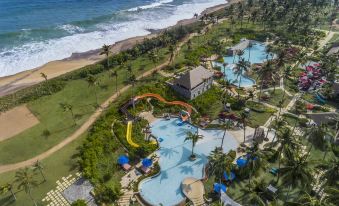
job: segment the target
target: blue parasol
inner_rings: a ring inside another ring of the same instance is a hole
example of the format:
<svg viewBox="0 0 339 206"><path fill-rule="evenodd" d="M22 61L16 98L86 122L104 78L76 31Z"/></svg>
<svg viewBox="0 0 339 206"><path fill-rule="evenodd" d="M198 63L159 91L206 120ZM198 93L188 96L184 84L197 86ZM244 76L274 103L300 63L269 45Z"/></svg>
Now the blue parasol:
<svg viewBox="0 0 339 206"><path fill-rule="evenodd" d="M237 165L240 167L242 167L246 166L247 162L247 160L242 158L240 158L236 160Z"/></svg>
<svg viewBox="0 0 339 206"><path fill-rule="evenodd" d="M146 158L142 160L142 164L144 167L148 167L152 166L153 161L151 160L153 159Z"/></svg>
<svg viewBox="0 0 339 206"><path fill-rule="evenodd" d="M234 180L236 176L235 175L231 170L230 174L229 176L225 170L223 175L225 179L226 180L230 180L230 181Z"/></svg>
<svg viewBox="0 0 339 206"><path fill-rule="evenodd" d="M127 156L123 155L122 155L120 156L119 156L117 161L119 165L120 163L120 165L127 164L129 162L129 158Z"/></svg>
<svg viewBox="0 0 339 206"><path fill-rule="evenodd" d="M214 192L220 193L222 189L223 192L226 192L227 188L224 184L214 183L213 188Z"/></svg>

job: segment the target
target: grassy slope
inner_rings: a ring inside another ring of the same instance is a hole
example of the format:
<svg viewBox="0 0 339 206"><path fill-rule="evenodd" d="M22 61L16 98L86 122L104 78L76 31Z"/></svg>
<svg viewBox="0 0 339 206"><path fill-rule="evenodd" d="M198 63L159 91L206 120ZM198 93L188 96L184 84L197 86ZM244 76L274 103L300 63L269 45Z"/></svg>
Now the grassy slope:
<svg viewBox="0 0 339 206"><path fill-rule="evenodd" d="M89 87L85 79L81 79L81 80L69 81L63 90L55 94L41 98L28 104L28 105L31 110L40 120L40 124L33 127L5 141L0 143L0 164L5 164L17 162L25 160L35 156L45 151L61 141L76 130L94 111L95 97L93 87ZM114 93L115 89L115 79L109 78L109 71L107 71L97 75L100 85L97 89L99 103L102 102ZM154 64L145 56L132 61L133 73L137 76L146 71L154 67ZM60 107L59 103L66 102L72 104L75 112L79 117L78 121L78 126L72 128L73 122L70 113L64 113ZM126 79L127 73L124 69L118 69L118 85L121 89ZM163 62L167 54L167 49L161 49L159 54ZM42 134L45 129L48 129L52 134L48 137L43 137ZM144 71L139 70L139 65L146 65Z"/></svg>

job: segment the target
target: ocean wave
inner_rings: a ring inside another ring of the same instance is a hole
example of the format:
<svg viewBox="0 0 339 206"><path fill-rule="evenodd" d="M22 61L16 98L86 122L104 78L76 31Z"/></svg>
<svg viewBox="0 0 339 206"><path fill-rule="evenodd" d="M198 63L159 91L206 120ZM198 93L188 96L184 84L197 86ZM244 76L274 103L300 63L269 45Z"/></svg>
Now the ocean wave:
<svg viewBox="0 0 339 206"><path fill-rule="evenodd" d="M173 0L159 0L155 2L148 5L141 6L132 8L127 10L128 11L135 11L149 9L158 7L164 4L167 4L173 2Z"/></svg>
<svg viewBox="0 0 339 206"><path fill-rule="evenodd" d="M103 23L96 25L97 29L96 31L88 32L77 32L64 37L51 39L42 41L35 41L11 48L0 48L0 77L13 74L40 66L50 61L67 58L72 55L72 53L84 52L99 48L104 44L112 44L115 42L137 36L146 35L150 33L147 29L162 29L174 25L180 20L190 18L192 18L194 13L200 13L206 8L226 2L223 0L196 0L193 2L180 5L174 7L172 6L163 10L154 12L151 10L141 14L132 13L128 21L117 23L115 19L113 22ZM78 30L80 28L72 27L66 27L65 29L70 29L71 32Z"/></svg>
<svg viewBox="0 0 339 206"><path fill-rule="evenodd" d="M78 26L69 24L65 24L65 25L58 26L57 28L64 30L69 33L71 34L80 33L84 31L84 29Z"/></svg>

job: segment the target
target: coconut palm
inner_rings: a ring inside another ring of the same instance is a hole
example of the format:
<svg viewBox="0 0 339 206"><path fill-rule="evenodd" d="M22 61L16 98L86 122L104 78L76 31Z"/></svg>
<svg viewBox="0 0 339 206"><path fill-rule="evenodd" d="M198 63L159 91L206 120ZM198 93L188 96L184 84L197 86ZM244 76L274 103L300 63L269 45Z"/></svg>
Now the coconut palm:
<svg viewBox="0 0 339 206"><path fill-rule="evenodd" d="M190 159L193 160L197 157L195 155L194 152L194 148L196 144L199 140L203 138L203 136L198 134L198 131L197 133L193 133L189 131L187 134L187 136L184 141L186 142L187 141L192 141L192 147Z"/></svg>
<svg viewBox="0 0 339 206"><path fill-rule="evenodd" d="M339 186L339 181L338 183L339 177L339 162L338 158L333 158L329 160L324 162L324 163L318 165L317 167L322 170L323 170L323 172L319 179L322 184L321 187L323 188L327 186Z"/></svg>
<svg viewBox="0 0 339 206"><path fill-rule="evenodd" d="M241 86L242 77L244 72L247 72L250 66L250 63L243 58L239 57L240 59L236 65L235 70L235 74L237 74L238 87L240 88ZM240 95L238 91L238 100L240 97Z"/></svg>
<svg viewBox="0 0 339 206"><path fill-rule="evenodd" d="M246 187L240 190L247 196L244 196L244 198L247 204L250 205L262 206L266 206L265 194L266 194L267 189L267 184L263 179L261 180L254 180L251 182L249 187Z"/></svg>
<svg viewBox="0 0 339 206"><path fill-rule="evenodd" d="M328 206L337 205L339 205L339 189L338 189L339 187L326 187L325 190L326 196L324 198L324 202L328 204Z"/></svg>
<svg viewBox="0 0 339 206"><path fill-rule="evenodd" d="M8 192L9 191L14 199L15 201L16 199L16 198L15 194L13 190L13 183L6 183L5 185L1 186L0 187L0 194L4 194Z"/></svg>
<svg viewBox="0 0 339 206"><path fill-rule="evenodd" d="M98 80L97 77L96 77L93 75L89 75L86 80L88 84L89 87L93 87L94 88L94 92L95 96L96 106L98 106L98 101L97 92L96 88L98 84Z"/></svg>
<svg viewBox="0 0 339 206"><path fill-rule="evenodd" d="M222 136L221 147L220 145L221 151L223 149L223 145L224 139L226 135L227 130L232 128L232 122L230 121L226 121L224 125L223 124L224 131L223 138Z"/></svg>
<svg viewBox="0 0 339 206"><path fill-rule="evenodd" d="M43 178L43 179L45 183L46 179L45 176L43 172L44 168L42 164L38 159L35 164L34 163L33 167L36 172L37 169Z"/></svg>
<svg viewBox="0 0 339 206"><path fill-rule="evenodd" d="M110 77L114 78L113 77L115 78L115 90L118 95L118 72L117 71L113 71L112 73L111 71Z"/></svg>
<svg viewBox="0 0 339 206"><path fill-rule="evenodd" d="M298 202L286 202L286 205L291 206L327 206L329 205L324 203L326 202L324 200L314 196L311 196L309 193L305 192L304 193L304 194L300 196L299 197L297 201Z"/></svg>
<svg viewBox="0 0 339 206"><path fill-rule="evenodd" d="M18 189L21 190L23 189L33 202L35 206L37 206L37 204L32 195L32 188L36 186L37 186L37 182L34 178L35 175L32 170L26 167L25 169L21 169L15 173L15 181L18 185Z"/></svg>
<svg viewBox="0 0 339 206"><path fill-rule="evenodd" d="M224 62L223 65L223 69L225 80L226 78L226 68L228 64L229 63Z"/></svg>
<svg viewBox="0 0 339 206"><path fill-rule="evenodd" d="M209 167L208 171L209 175L215 175L217 181L221 182L223 177L224 172L226 172L229 176L230 174L230 173L234 168L233 160L234 161L236 157L236 152L232 150L230 150L227 154L218 148L214 148L216 149L212 151L208 157L209 163Z"/></svg>
<svg viewBox="0 0 339 206"><path fill-rule="evenodd" d="M310 185L313 181L313 177L312 172L310 168L310 164L307 158L296 155L293 155L293 154L290 149L290 153L286 153L285 163L283 167L279 169L279 173L280 173L284 184L288 186L289 186L288 192L287 192L285 201L287 201L288 200L291 189L298 186L302 188L303 189L308 189Z"/></svg>
<svg viewBox="0 0 339 206"><path fill-rule="evenodd" d="M175 54L175 46L171 45L170 44L169 48L170 56L169 63L170 65L173 61Z"/></svg>
<svg viewBox="0 0 339 206"><path fill-rule="evenodd" d="M152 50L151 52L150 50L148 57L149 55L150 60L153 62L154 66L155 67L156 67L156 63L159 61L159 57L156 50Z"/></svg>
<svg viewBox="0 0 339 206"><path fill-rule="evenodd" d="M71 115L73 120L74 125L76 125L76 119L74 114L73 107L71 104L67 103L61 103L59 104L61 108L64 112L70 112Z"/></svg>
<svg viewBox="0 0 339 206"><path fill-rule="evenodd" d="M260 89L258 97L258 100L261 101L261 98L263 87L265 80L272 77L272 73L274 73L274 69L272 64L272 60L271 62L270 60L266 62L265 63L262 68L258 71L259 78L261 79Z"/></svg>
<svg viewBox="0 0 339 206"><path fill-rule="evenodd" d="M317 126L312 126L306 133L306 135L311 144L309 151L311 151L313 147L314 147L321 150L325 150L326 145L327 143L326 136L329 135L328 127L326 124L322 124Z"/></svg>
<svg viewBox="0 0 339 206"><path fill-rule="evenodd" d="M107 65L107 69L109 66L109 58L110 46L105 44L104 44L101 49L100 55L106 55L107 63L106 62Z"/></svg>
<svg viewBox="0 0 339 206"><path fill-rule="evenodd" d="M134 99L134 92L135 84L137 79L136 79L135 75L131 75L129 79L130 84L131 82L132 87L131 91L132 93L132 97L131 98L133 101L133 108L135 108L135 103L133 99Z"/></svg>
<svg viewBox="0 0 339 206"><path fill-rule="evenodd" d="M243 141L242 145L245 145L246 137L246 127L248 122L249 116L249 114L247 112L243 111L242 113L241 111L240 118L240 119L243 125Z"/></svg>
<svg viewBox="0 0 339 206"><path fill-rule="evenodd" d="M46 74L42 72L40 73L41 77L45 80L45 83L48 89L50 95L51 94L52 94L50 87L48 85L48 78L47 74Z"/></svg>

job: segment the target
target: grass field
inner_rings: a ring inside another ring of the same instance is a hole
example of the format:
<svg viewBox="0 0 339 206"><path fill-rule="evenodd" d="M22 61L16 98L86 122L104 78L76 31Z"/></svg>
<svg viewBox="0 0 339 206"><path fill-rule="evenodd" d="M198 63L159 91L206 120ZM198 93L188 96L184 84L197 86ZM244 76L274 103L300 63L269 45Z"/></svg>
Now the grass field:
<svg viewBox="0 0 339 206"><path fill-rule="evenodd" d="M68 81L66 87L61 91L55 94L41 98L35 101L28 103L28 107L41 123L7 140L0 143L0 164L6 164L13 163L25 160L35 156L47 150L58 143L71 134L86 121L91 114L95 111L95 106L96 102L95 97L94 88L89 86L85 79ZM96 89L98 97L99 104L105 100L115 92L115 78L109 77L111 71L107 71L97 75L99 85ZM133 74L137 76L154 67L154 63L147 58L147 54L131 62L133 70ZM60 104L66 102L73 105L74 112L77 118L77 126L73 126L73 120L69 112L65 112L61 109ZM118 88L125 86L124 82L129 74L124 68L118 68ZM168 52L166 48L159 51L160 62L163 62ZM47 137L42 135L44 130L49 130L51 134ZM141 65L144 65L144 70L139 69Z"/></svg>
<svg viewBox="0 0 339 206"><path fill-rule="evenodd" d="M284 94L283 90L279 89L276 89L275 92L271 91L269 91L270 97L266 102L270 104L278 107L282 105L280 105L280 101L281 101ZM285 107L287 106L290 101L291 101L292 97L291 97L286 94L285 93L284 100L282 106Z"/></svg>

